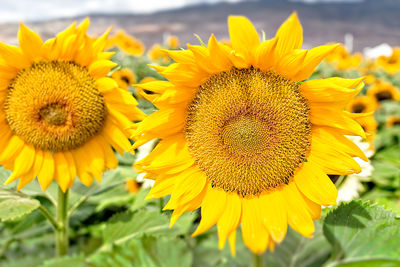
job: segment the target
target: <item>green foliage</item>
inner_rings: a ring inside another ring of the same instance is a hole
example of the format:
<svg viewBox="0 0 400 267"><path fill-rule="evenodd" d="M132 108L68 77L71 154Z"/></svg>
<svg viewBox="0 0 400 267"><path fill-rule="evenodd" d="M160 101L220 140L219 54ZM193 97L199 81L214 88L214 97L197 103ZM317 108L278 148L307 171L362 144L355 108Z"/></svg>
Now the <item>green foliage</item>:
<svg viewBox="0 0 400 267"><path fill-rule="evenodd" d="M95 266L103 266L108 267L121 266L137 266L160 267L187 267L192 266L193 254L183 239L169 238L164 236L156 238L151 236L144 236L139 239L134 239L120 246L114 246L111 251L98 253L89 261Z"/></svg>
<svg viewBox="0 0 400 267"><path fill-rule="evenodd" d="M161 236L176 235L179 230L176 228L169 229L169 221L166 215L161 214L157 211L140 211L134 214L130 212L121 213L116 215L109 220L104 231L104 235L103 235L105 244L121 244L133 238L137 238L142 236L145 234L155 236Z"/></svg>
<svg viewBox="0 0 400 267"><path fill-rule="evenodd" d="M319 221L315 222L316 230L313 238L306 238L297 233L289 227L287 235L282 243L276 247L274 253L268 252L266 254L266 266L279 266L283 267L288 266L302 266L306 267L317 266L321 266L329 257L331 248L330 248L329 244L322 234L322 223Z"/></svg>
<svg viewBox="0 0 400 267"><path fill-rule="evenodd" d="M47 260L39 267L72 267L70 266L77 267L84 267L88 265L85 262L85 257L82 255L79 256L68 257L68 256L53 259L49 260Z"/></svg>
<svg viewBox="0 0 400 267"><path fill-rule="evenodd" d="M360 201L353 201L349 203L342 204L327 215L324 221L323 231L326 238L332 246L331 259L328 266L357 266L354 264L359 264L365 266L378 266L383 263L386 266L396 266L400 265L400 249L398 236L400 236L400 220L395 214L379 206Z"/></svg>
<svg viewBox="0 0 400 267"><path fill-rule="evenodd" d="M0 219L3 221L9 220L13 220L17 218L30 213L36 209L40 206L40 202L36 199L32 199L25 195L8 189L0 188Z"/></svg>

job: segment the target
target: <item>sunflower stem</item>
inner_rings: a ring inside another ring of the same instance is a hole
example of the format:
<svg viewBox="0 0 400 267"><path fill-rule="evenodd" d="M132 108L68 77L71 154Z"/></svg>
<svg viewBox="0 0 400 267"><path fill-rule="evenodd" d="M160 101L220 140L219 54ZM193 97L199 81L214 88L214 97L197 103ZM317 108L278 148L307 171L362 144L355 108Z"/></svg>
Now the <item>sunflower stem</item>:
<svg viewBox="0 0 400 267"><path fill-rule="evenodd" d="M68 251L69 241L68 232L69 228L68 211L68 201L69 191L63 192L59 186L58 191L57 216L57 223L59 227L55 230L56 232L56 255L59 257L67 255Z"/></svg>
<svg viewBox="0 0 400 267"><path fill-rule="evenodd" d="M263 267L264 265L264 254L255 254L254 252L253 257L253 262L252 266L255 267Z"/></svg>

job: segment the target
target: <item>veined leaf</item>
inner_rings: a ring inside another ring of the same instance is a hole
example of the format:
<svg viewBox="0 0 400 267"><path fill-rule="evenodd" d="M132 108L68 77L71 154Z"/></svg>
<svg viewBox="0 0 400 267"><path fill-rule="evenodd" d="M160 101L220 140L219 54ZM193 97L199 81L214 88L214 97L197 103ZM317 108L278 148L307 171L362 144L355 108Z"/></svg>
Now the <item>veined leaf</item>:
<svg viewBox="0 0 400 267"><path fill-rule="evenodd" d="M342 204L327 215L323 227L324 234L332 246L331 262L327 266L400 266L400 248L399 244L400 230L400 221L395 214L377 205L372 205L368 202L356 201Z"/></svg>
<svg viewBox="0 0 400 267"><path fill-rule="evenodd" d="M29 198L29 197L17 192L8 189L0 188L0 220L4 221L8 220L12 220L16 218L20 217L31 212L36 209L40 206L40 202L38 200Z"/></svg>

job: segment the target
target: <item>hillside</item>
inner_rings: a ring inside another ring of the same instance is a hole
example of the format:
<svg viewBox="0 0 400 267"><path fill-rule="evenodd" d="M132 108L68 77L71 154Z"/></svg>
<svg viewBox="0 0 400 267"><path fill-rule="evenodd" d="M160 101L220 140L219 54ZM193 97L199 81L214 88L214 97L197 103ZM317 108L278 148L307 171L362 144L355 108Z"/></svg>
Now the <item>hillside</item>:
<svg viewBox="0 0 400 267"><path fill-rule="evenodd" d="M361 3L333 3L307 4L282 0L262 0L257 2L251 1L233 4L204 5L145 15L112 15L92 14L92 33L99 33L105 30L109 25L113 25L116 29L121 28L143 40L148 45L157 42L161 42L163 34L169 33L178 35L183 43L190 42L197 42L192 33L196 33L206 40L211 32L216 34L217 38L223 38L227 37L226 19L229 14L240 14L248 16L254 23L259 30L263 29L267 36L272 36L280 24L295 9L298 13L304 28L304 35L305 47L337 41L343 41L344 34L351 32L354 36L354 47L356 51L368 46L373 46L385 42L394 46L400 44L400 2L396 0L368 0ZM75 19L82 19L80 18L54 20L45 22L27 23L40 33L44 38L50 37L70 23ZM5 24L0 26L0 40L15 43L18 24Z"/></svg>

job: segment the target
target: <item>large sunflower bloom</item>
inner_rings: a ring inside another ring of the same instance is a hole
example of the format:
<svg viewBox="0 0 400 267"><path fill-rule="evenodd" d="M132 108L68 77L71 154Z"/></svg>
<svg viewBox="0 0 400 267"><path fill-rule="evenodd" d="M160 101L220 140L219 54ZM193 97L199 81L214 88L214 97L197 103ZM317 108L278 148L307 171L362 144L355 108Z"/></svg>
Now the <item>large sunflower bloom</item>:
<svg viewBox="0 0 400 267"><path fill-rule="evenodd" d="M349 174L361 171L360 166L353 160L352 156L367 157L344 134L366 136L361 127L344 110L345 106L362 88L361 79L350 80L338 78L314 80L300 83L308 78L319 63L336 45L323 46L308 50L302 50L302 28L295 13L280 28L273 39L261 42L257 33L250 21L246 17L230 16L228 21L232 47L219 43L213 35L209 38L208 47L188 45L189 51L170 51L169 55L177 62L167 67L155 67L167 80L138 85L157 94L147 96L160 109L142 121L134 133L135 148L157 137L162 140L147 157L137 163L136 167L146 173L147 178L155 179L155 183L147 198L157 198L172 194L165 209L173 209L171 225L184 213L201 207L201 222L193 235L199 235L217 223L219 246L223 247L228 237L233 250L237 228L241 223L244 242L254 253L260 253L282 241L286 234L288 224L296 231L307 237L312 237L314 230L313 220L320 218L321 205L336 205L337 190L326 174Z"/></svg>
<svg viewBox="0 0 400 267"><path fill-rule="evenodd" d="M109 60L113 53L103 52L108 32L98 38L90 38L86 33L90 20L86 20L77 27L75 23L52 39L43 42L39 36L21 23L19 33L19 47L0 44L0 129L1 133L0 142L0 164L13 171L6 184L20 178L18 188L21 188L37 177L43 190L47 189L54 177L63 191L72 186L76 176L87 186L91 185L94 177L100 181L103 170L117 167L117 160L111 146L121 153L131 147L128 137L131 133L126 129L131 126L131 121L143 119L143 114L136 108L137 102L129 93L119 88L116 82L106 76L116 64Z"/></svg>

